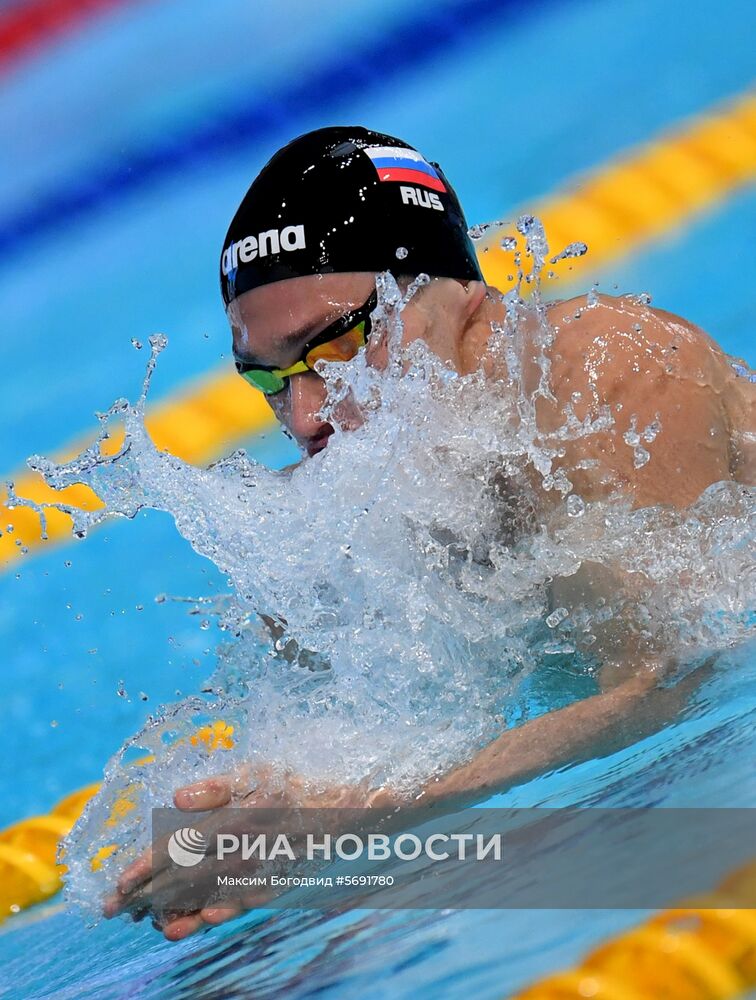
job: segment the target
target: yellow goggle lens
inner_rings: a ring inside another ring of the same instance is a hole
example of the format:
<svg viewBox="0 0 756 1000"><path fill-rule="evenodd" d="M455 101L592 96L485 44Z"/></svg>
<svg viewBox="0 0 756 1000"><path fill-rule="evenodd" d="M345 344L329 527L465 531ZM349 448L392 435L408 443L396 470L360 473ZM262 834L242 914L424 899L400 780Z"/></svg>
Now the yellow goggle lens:
<svg viewBox="0 0 756 1000"><path fill-rule="evenodd" d="M351 360L365 344L365 338L364 333L365 323L361 322L354 327L335 339L312 348L307 354L305 360L308 367L312 367L318 361L328 361L345 362Z"/></svg>

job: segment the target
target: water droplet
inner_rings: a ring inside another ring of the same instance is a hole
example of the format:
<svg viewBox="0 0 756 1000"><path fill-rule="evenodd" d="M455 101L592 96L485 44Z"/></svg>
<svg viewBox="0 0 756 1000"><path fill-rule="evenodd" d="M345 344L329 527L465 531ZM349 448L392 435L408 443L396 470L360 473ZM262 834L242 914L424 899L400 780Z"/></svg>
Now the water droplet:
<svg viewBox="0 0 756 1000"><path fill-rule="evenodd" d="M506 251L513 251L517 249L517 240L515 236L508 235L503 238L500 242L501 248Z"/></svg>
<svg viewBox="0 0 756 1000"><path fill-rule="evenodd" d="M532 229L536 221L534 216L529 214L522 214L517 221L517 230L523 235L527 236Z"/></svg>
<svg viewBox="0 0 756 1000"><path fill-rule="evenodd" d="M544 653L548 655L555 655L573 653L575 652L575 648L573 644L562 641L552 641L544 643L542 648Z"/></svg>
<svg viewBox="0 0 756 1000"><path fill-rule="evenodd" d="M408 255L408 251L406 247L401 246L396 249L395 254L397 259L401 260L406 259Z"/></svg>
<svg viewBox="0 0 756 1000"><path fill-rule="evenodd" d="M559 607L552 612L546 619L547 626L552 629L556 627L567 618L569 617L569 613L567 609L563 607Z"/></svg>
<svg viewBox="0 0 756 1000"><path fill-rule="evenodd" d="M568 258L576 258L585 255L588 250L588 246L583 242L577 241L569 244L561 252L550 259L550 263L554 264L563 259Z"/></svg>
<svg viewBox="0 0 756 1000"><path fill-rule="evenodd" d="M543 480L543 488L548 491L555 489L566 496L572 488L572 483L568 478L566 474L562 468L558 468L554 473L550 473L545 476Z"/></svg>
<svg viewBox="0 0 756 1000"><path fill-rule="evenodd" d="M128 696L127 692L125 688L124 682L122 679L118 681L117 693L118 697L126 699Z"/></svg>
<svg viewBox="0 0 756 1000"><path fill-rule="evenodd" d="M58 721L54 719L50 721L50 725L53 729L58 727Z"/></svg>
<svg viewBox="0 0 756 1000"><path fill-rule="evenodd" d="M573 517L581 517L585 511L585 503L579 495L575 494L572 494L567 497L566 504L568 516Z"/></svg>
<svg viewBox="0 0 756 1000"><path fill-rule="evenodd" d="M131 343L133 347L137 350L141 350L143 348L143 344L136 338L131 338Z"/></svg>
<svg viewBox="0 0 756 1000"><path fill-rule="evenodd" d="M626 444L631 447L636 447L640 441L640 436L637 430L637 421L635 416L632 416L630 423L630 427L623 435L623 439Z"/></svg>
<svg viewBox="0 0 756 1000"><path fill-rule="evenodd" d="M157 354L166 348L169 339L162 333L157 333L152 335L148 338L151 346Z"/></svg>
<svg viewBox="0 0 756 1000"><path fill-rule="evenodd" d="M476 224L468 229L468 235L472 240L476 241L482 238L486 231L490 229L492 224L490 223L484 223L482 224Z"/></svg>
<svg viewBox="0 0 756 1000"><path fill-rule="evenodd" d="M642 433L642 439L648 443L653 442L663 427L657 416L657 418L645 427Z"/></svg>

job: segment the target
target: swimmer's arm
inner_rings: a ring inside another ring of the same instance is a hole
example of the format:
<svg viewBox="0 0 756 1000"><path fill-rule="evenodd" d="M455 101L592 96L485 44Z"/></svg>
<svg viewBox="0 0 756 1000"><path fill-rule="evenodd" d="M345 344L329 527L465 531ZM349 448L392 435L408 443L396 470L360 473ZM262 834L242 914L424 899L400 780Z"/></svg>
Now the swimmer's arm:
<svg viewBox="0 0 756 1000"><path fill-rule="evenodd" d="M651 663L632 677L606 692L598 694L537 718L504 733L481 751L469 762L428 783L418 802L427 805L453 800L455 806L472 803L512 785L561 766L627 745L649 732L659 729L677 713L692 689L701 681L698 670L673 687L661 689L658 685L659 676Z"/></svg>
<svg viewBox="0 0 756 1000"><path fill-rule="evenodd" d="M398 819L405 814L396 806L441 806L446 809L473 803L505 787L585 757L633 742L646 732L659 728L678 711L691 686L700 682L699 670L669 690L657 687L661 665L649 663L637 673L609 691L538 718L505 733L476 755L471 761L428 783L423 791L410 800L388 787L371 790L358 786L308 790L306 784L290 774L285 788L266 791L269 776L260 772L252 792L234 800L239 788L249 787L251 777L245 768L238 774L206 779L176 791L173 799L176 807L186 812L215 810L234 802L252 805L291 804L325 807L372 808L388 811ZM116 891L105 901L104 914L110 917L127 910L143 915L151 909L149 881L155 875L149 850L122 873ZM264 906L264 898L253 901L230 900L224 904L189 913L158 914L158 925L168 940L179 940L206 926L232 919L248 906Z"/></svg>

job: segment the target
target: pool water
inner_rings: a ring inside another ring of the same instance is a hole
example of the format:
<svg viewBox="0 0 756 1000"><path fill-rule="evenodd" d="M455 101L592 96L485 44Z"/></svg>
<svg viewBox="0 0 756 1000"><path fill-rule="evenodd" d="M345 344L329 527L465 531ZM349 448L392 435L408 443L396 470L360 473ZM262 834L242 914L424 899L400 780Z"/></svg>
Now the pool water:
<svg viewBox="0 0 756 1000"><path fill-rule="evenodd" d="M153 388L159 397L227 359L227 333L216 290L216 258L227 220L250 179L277 145L299 132L325 123L355 121L405 137L445 166L472 221L494 218L557 188L571 176L750 86L754 7L743 0L688 9L683 19L661 0L532 4L525 14L510 2L415 4L408 48L405 6L395 2L322 3L315 19L306 0L291 0L259 13L237 1L159 3L125 3L33 52L6 71L0 128L14 154L0 163L0 296L5 333L0 419L0 455L9 474L33 451L50 452L95 424L91 413L138 389L144 358L129 342L160 329L171 338ZM592 944L643 916L633 911L495 911L249 915L241 921L178 945L167 945L149 926L112 923L89 928L53 904L5 924L0 935L1 990L14 997L449 997L498 997L579 957ZM156 594L195 595L224 590L215 567L192 552L165 514L151 513L111 526L82 543L41 551L1 577L0 629L7 679L2 719L6 761L0 824L44 810L64 794L99 777L106 760L160 703L194 692L211 670L217 634L200 631L182 603L154 601ZM621 752L528 781L493 800L506 805L753 806L755 646L727 653L677 723ZM756 193L745 190L650 248L605 268L601 288L651 291L655 303L698 321L731 353L753 361L754 275L744 270L756 225ZM277 466L291 460L290 444L273 433L248 445L252 455ZM318 101L295 99L294 84L318 86Z"/></svg>

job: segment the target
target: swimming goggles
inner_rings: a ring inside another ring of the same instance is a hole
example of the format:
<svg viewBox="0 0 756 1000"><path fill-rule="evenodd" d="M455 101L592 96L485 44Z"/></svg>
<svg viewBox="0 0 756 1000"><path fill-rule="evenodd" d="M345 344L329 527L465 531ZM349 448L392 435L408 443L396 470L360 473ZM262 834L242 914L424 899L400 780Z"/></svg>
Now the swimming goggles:
<svg viewBox="0 0 756 1000"><path fill-rule="evenodd" d="M355 357L359 350L366 345L370 332L370 315L377 305L377 291L373 292L363 306L341 317L327 327L305 346L301 359L290 367L278 368L252 364L236 359L236 369L250 384L268 396L276 394L284 389L291 375L313 370L318 361L348 361Z"/></svg>

